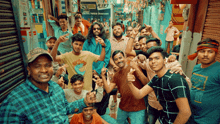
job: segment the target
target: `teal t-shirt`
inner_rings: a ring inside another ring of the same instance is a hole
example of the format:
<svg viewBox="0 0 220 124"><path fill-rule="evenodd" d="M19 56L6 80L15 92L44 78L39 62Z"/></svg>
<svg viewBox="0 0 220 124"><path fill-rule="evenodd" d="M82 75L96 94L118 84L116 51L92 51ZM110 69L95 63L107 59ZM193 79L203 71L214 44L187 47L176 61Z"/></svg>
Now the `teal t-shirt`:
<svg viewBox="0 0 220 124"><path fill-rule="evenodd" d="M195 121L199 124L219 124L220 120L220 64L219 62L215 62L210 66L206 68L201 68L201 64L199 64L194 67L192 77L191 76L192 87L190 91L190 95L192 107L193 114Z"/></svg>

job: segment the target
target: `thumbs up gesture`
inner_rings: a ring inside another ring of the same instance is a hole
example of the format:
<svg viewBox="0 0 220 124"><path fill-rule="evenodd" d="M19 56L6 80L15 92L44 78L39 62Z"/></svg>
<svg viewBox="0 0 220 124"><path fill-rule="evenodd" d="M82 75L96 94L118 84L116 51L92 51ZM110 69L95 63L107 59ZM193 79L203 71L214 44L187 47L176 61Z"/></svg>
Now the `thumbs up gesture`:
<svg viewBox="0 0 220 124"><path fill-rule="evenodd" d="M128 82L132 82L135 81L135 76L133 74L135 71L136 70L132 68L131 67L130 72L128 72L127 76L127 80Z"/></svg>

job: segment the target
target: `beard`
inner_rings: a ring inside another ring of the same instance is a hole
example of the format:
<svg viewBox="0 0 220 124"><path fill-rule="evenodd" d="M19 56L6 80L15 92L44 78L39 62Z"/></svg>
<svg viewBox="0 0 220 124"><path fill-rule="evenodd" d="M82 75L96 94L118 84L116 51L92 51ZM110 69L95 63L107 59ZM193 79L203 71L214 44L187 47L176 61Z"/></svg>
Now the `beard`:
<svg viewBox="0 0 220 124"><path fill-rule="evenodd" d="M121 38L122 37L122 33L118 36L113 33L113 36L116 38Z"/></svg>

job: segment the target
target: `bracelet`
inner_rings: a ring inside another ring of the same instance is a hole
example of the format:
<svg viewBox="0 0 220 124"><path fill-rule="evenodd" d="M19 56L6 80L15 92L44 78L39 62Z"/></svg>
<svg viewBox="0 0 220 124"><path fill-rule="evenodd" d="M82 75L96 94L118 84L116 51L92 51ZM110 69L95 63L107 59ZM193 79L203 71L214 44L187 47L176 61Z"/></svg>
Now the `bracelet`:
<svg viewBox="0 0 220 124"><path fill-rule="evenodd" d="M102 46L102 48L106 48L106 46Z"/></svg>
<svg viewBox="0 0 220 124"><path fill-rule="evenodd" d="M130 38L135 39L134 37L130 37Z"/></svg>

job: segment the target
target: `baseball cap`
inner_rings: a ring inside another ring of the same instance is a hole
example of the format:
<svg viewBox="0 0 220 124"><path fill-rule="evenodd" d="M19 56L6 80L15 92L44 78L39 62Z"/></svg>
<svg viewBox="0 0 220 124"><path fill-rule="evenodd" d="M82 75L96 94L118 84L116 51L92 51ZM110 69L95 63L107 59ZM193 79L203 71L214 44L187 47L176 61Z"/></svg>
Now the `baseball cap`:
<svg viewBox="0 0 220 124"><path fill-rule="evenodd" d="M36 58L37 60L37 56L38 57L41 55L47 55L49 59L50 58L52 62L53 60L53 59L51 55L45 50L41 48L38 47L30 51L27 55L28 63L30 63L34 61Z"/></svg>
<svg viewBox="0 0 220 124"><path fill-rule="evenodd" d="M57 38L53 36L49 36L46 38L46 42L52 38L56 40L57 40Z"/></svg>

